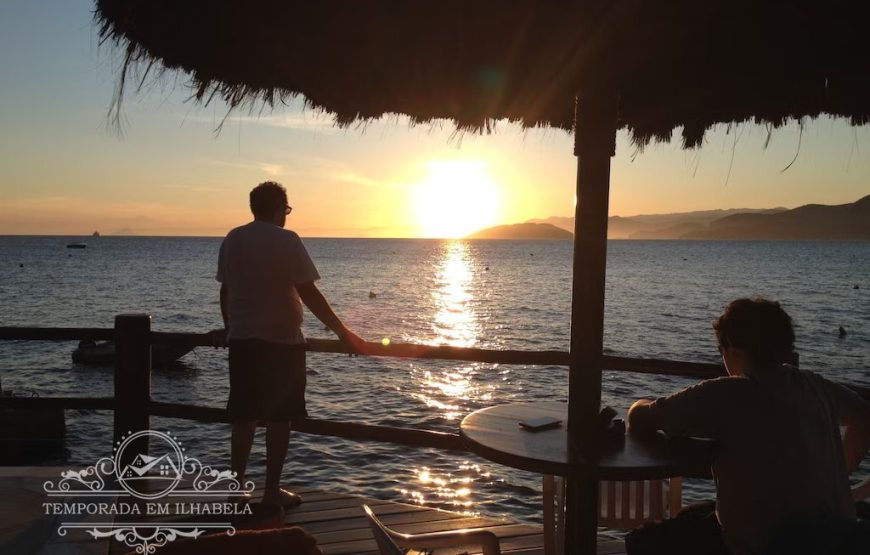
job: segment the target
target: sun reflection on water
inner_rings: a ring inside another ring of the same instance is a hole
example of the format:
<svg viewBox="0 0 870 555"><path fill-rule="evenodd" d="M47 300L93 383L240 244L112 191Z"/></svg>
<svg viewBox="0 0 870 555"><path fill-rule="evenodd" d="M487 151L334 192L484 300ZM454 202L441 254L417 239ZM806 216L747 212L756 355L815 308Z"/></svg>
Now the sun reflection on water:
<svg viewBox="0 0 870 555"><path fill-rule="evenodd" d="M476 344L480 331L480 326L475 312L473 308L472 283L473 278L471 254L467 244L461 241L452 241L444 244L444 252L436 276L437 287L432 293L433 304L437 311L434 316L433 329L436 335L436 343L460 347L471 347Z"/></svg>
<svg viewBox="0 0 870 555"><path fill-rule="evenodd" d="M472 485L477 480L486 480L490 478L490 474L485 472L476 464L467 461L460 464L458 476L451 473L443 473L429 467L420 467L413 470L415 475L414 486L418 489L404 489L400 490L403 496L410 498L417 504L422 505L430 504L448 508L472 516L477 516L479 512L473 511L474 503L472 499Z"/></svg>
<svg viewBox="0 0 870 555"><path fill-rule="evenodd" d="M435 286L431 294L433 313L431 320L435 344L462 347L473 347L478 341L481 331L478 315L474 308L474 286L473 256L467 243L460 241L443 242L441 257L435 269ZM419 390L412 395L447 421L457 421L467 410L462 407L470 400L486 400L492 397L491 389L482 388L477 379L481 365L474 363L439 363L436 370L431 363L412 364L412 372Z"/></svg>
<svg viewBox="0 0 870 555"><path fill-rule="evenodd" d="M475 272L476 262L473 249L464 241L449 241L441 244L441 251L433 266L433 286L430 296L431 312L428 316L432 332L424 339L425 343L461 347L472 347L478 344L482 335L481 317L476 309L479 304L475 296L480 289ZM409 390L410 396L426 406L427 414L448 424L450 429L458 428L459 420L470 411L492 400L501 377L497 366L477 363L441 361L419 361L411 364L412 381ZM489 475L476 464L467 461L460 463L458 470L452 463L449 469L440 469L429 466L411 468L414 477L410 485L399 491L403 496L418 504L439 507L475 515L474 482L489 481Z"/></svg>

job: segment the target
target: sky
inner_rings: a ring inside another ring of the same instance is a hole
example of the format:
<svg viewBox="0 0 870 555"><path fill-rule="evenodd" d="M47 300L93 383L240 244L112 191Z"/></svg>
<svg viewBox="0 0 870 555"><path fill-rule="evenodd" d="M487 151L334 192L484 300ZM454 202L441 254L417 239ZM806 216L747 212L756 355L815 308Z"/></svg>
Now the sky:
<svg viewBox="0 0 870 555"><path fill-rule="evenodd" d="M104 234L219 236L250 220L246 194L259 182L275 179L287 187L293 211L287 226L308 237L426 237L459 236L485 226L573 214L576 166L570 134L556 130L526 130L501 122L492 135L457 135L449 122L413 126L399 115L361 127L335 128L330 116L303 109L301 101L260 113L231 112L218 101L205 108L189 101L184 78L169 75L140 93L126 94L120 130L108 118L121 57L109 44L100 46L89 0L3 0L0 7L0 234L83 235L97 230ZM610 212L622 216L727 208L795 207L806 203L843 204L870 194L870 129L824 118L800 126L796 121L776 131L766 148L767 129L749 124L711 129L701 149L682 151L679 139L637 150L621 132L612 164Z"/></svg>

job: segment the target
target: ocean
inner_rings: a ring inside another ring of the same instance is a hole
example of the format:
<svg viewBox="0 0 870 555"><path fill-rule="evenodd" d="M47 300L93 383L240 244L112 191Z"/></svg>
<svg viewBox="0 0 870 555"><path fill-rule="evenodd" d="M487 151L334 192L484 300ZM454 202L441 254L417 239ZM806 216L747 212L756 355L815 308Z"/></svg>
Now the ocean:
<svg viewBox="0 0 870 555"><path fill-rule="evenodd" d="M870 242L609 241L604 340L607 354L704 362L719 362L711 323L728 301L741 296L761 295L781 301L795 321L801 365L838 381L870 387ZM494 349L567 350L569 341L572 244L564 241L474 241L472 240L304 239L321 275L320 287L344 322L367 340L450 345ZM119 237L0 237L0 326L112 327L115 314L151 313L155 331L202 332L221 327L215 266L221 238ZM311 353L308 359L308 409L314 418L456 432L464 414L502 402L567 399L567 368L356 357ZM493 464L473 455L294 433L284 473L286 480L320 488L528 522L540 522L541 476ZM4 389L44 396L112 396L112 368L72 364L73 342L0 342L0 377ZM153 397L158 400L221 407L229 394L226 350L199 347L171 369L153 371ZM83 467L112 452L111 412L67 410L66 464ZM215 467L229 467L229 426L153 417L152 428L171 432L185 443L187 454ZM666 395L692 382L676 377L606 372L603 379L603 403L623 413L636 398ZM263 436L258 432L249 476L262 484L264 455ZM689 480L685 486L684 503L711 496L710 483ZM308 313L303 329L307 337L333 337ZM87 249L65 249L67 242L87 241ZM866 459L861 474L870 472Z"/></svg>

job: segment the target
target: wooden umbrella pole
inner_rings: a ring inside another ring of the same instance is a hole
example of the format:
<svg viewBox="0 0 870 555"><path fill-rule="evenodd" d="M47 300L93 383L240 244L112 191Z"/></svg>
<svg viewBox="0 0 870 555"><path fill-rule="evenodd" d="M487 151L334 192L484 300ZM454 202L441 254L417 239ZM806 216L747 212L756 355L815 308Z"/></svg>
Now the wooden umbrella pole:
<svg viewBox="0 0 870 555"><path fill-rule="evenodd" d="M578 98L575 110L575 154L578 160L574 237L568 422L569 440L587 456L595 454L598 428L598 413L600 409L607 233L610 161L615 152L617 113L617 96L614 89L606 88L585 92ZM565 553L594 554L597 546L598 482L597 472L592 469L585 477L568 481L567 491Z"/></svg>

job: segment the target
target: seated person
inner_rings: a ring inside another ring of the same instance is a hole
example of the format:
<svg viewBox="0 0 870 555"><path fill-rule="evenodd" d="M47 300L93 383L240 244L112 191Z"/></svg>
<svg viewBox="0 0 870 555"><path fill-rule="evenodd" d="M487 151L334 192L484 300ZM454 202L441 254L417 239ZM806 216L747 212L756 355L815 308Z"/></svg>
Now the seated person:
<svg viewBox="0 0 870 555"><path fill-rule="evenodd" d="M855 522L855 507L850 492L849 473L859 465L870 445L870 405L854 392L813 373L781 363L790 359L795 346L791 317L775 302L762 299L739 299L732 302L714 324L722 358L729 376L705 381L655 401L639 400L628 410L629 433L645 433L661 430L670 435L712 438L720 443L712 468L716 489L715 513L708 509L706 519L691 510L673 520L651 525L625 542L629 555L640 552L753 554L766 553L778 532L790 523L822 521ZM662 545L645 547L643 538ZM845 426L845 435L841 440L840 425Z"/></svg>

